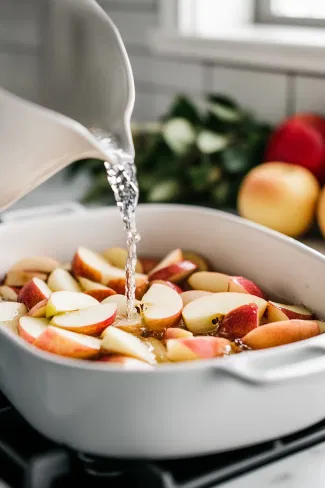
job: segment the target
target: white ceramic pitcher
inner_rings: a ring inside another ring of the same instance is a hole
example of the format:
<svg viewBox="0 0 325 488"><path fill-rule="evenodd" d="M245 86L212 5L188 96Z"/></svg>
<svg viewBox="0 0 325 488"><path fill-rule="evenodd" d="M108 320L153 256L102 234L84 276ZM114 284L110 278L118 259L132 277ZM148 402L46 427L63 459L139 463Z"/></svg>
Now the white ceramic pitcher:
<svg viewBox="0 0 325 488"><path fill-rule="evenodd" d="M55 54L67 57L73 51L68 44L76 41L73 33L78 32L78 41L82 41L79 59L69 58L67 73L57 72L58 85L65 80L61 94L49 87L47 98L51 101L51 105L37 105L21 98L0 87L0 211L4 210L59 171L73 162L85 158L109 159L110 155L103 151L90 130L96 126L111 133L118 139L120 147L133 158L134 150L131 132L130 121L134 105L135 92L132 71L125 47L116 26L95 0L52 0L56 8L60 7L72 36L65 39L65 50ZM55 86L55 77L52 81L52 87Z"/></svg>

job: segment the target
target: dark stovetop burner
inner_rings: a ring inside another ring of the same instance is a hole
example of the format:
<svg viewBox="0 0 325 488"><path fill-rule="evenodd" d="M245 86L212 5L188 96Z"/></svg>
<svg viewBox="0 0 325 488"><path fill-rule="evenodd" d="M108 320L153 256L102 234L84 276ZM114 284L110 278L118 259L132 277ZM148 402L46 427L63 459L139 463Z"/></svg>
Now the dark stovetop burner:
<svg viewBox="0 0 325 488"><path fill-rule="evenodd" d="M325 421L295 434L277 440L230 452L190 459L160 462L107 459L74 452L64 446L57 445L39 434L27 423L0 393L0 488L5 485L9 488L71 488L79 486L82 480L92 488L118 488L124 486L135 488L201 488L216 487L221 483L279 459L312 446L325 440Z"/></svg>

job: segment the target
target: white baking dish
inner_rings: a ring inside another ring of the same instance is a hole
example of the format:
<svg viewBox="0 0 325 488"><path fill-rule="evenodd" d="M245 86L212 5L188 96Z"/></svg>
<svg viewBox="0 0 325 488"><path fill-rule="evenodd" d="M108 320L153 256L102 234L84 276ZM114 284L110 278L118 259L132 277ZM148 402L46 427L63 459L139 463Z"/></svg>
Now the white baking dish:
<svg viewBox="0 0 325 488"><path fill-rule="evenodd" d="M281 436L306 427L324 418L325 358L325 335L287 346L261 351L248 352L228 358L162 365L154 370L123 371L118 366L67 359L38 350L6 330L0 329L0 388L22 415L40 432L53 440L84 452L108 456L140 458L170 458L199 455L245 446ZM209 257L215 267L228 273L245 275L270 292L292 303L301 303L315 310L321 319L325 317L325 257L294 240L229 214L202 208L173 205L141 205L137 212L137 221L142 238L138 253L150 255L163 255L175 247L197 250ZM82 245L100 250L108 246L125 245L125 237L118 209L109 207L82 211L74 214L44 217L25 221L4 223L0 227L0 272L4 272L15 261L23 256L43 253L64 260L70 260L77 246Z"/></svg>

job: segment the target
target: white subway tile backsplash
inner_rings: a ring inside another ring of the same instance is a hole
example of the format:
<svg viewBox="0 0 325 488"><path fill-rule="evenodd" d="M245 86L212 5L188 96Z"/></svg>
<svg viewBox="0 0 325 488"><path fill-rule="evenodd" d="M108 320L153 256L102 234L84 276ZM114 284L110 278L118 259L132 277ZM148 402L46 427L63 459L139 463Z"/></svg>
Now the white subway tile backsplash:
<svg viewBox="0 0 325 488"><path fill-rule="evenodd" d="M302 111L312 111L324 114L325 116L325 78L315 78L309 77L297 76L295 80L295 111L299 112Z"/></svg>
<svg viewBox="0 0 325 488"><path fill-rule="evenodd" d="M204 69L200 63L188 63L180 61L170 60L149 55L135 55L129 54L135 80L146 83L150 83L178 89L196 92L201 92L203 89L203 75Z"/></svg>
<svg viewBox="0 0 325 488"><path fill-rule="evenodd" d="M147 34L148 30L157 24L158 18L154 12L146 11L133 12L110 10L109 8L105 8L108 14L115 24L120 32L123 42L127 45L136 45L147 46Z"/></svg>
<svg viewBox="0 0 325 488"><path fill-rule="evenodd" d="M210 91L222 93L228 95L247 108L257 116L268 122L277 122L285 117L286 112L287 92L287 78L285 74L278 74L240 69L219 67L209 68L212 70L211 77L212 84Z"/></svg>
<svg viewBox="0 0 325 488"><path fill-rule="evenodd" d="M24 46L36 47L40 41L40 13L41 5L39 1L35 0L0 0L0 42L20 44Z"/></svg>
<svg viewBox="0 0 325 488"><path fill-rule="evenodd" d="M0 52L0 85L13 93L36 103L39 99L39 86L40 82L39 73L39 62L37 55L29 54L3 53Z"/></svg>

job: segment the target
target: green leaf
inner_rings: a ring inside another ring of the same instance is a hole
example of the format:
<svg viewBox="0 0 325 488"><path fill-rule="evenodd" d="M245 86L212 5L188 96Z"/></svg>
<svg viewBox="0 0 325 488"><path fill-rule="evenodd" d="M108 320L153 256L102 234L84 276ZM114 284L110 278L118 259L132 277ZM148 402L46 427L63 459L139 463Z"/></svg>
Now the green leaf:
<svg viewBox="0 0 325 488"><path fill-rule="evenodd" d="M208 110L214 115L218 118L227 123L238 123L242 119L244 114L235 102L229 98L224 96L217 96L208 94L207 98L208 102Z"/></svg>
<svg viewBox="0 0 325 488"><path fill-rule="evenodd" d="M184 118L174 118L164 124L163 131L163 136L166 143L176 154L180 155L184 155L188 150L195 140L196 134L193 125Z"/></svg>
<svg viewBox="0 0 325 488"><path fill-rule="evenodd" d="M211 131L203 130L198 134L197 141L197 145L200 151L205 154L210 154L215 153L221 151L227 147L229 143L229 138L223 135L217 134Z"/></svg>
<svg viewBox="0 0 325 488"><path fill-rule="evenodd" d="M231 189L230 183L227 181L222 181L216 186L212 192L212 196L213 200L218 206L222 206L226 205L229 198L230 197Z"/></svg>
<svg viewBox="0 0 325 488"><path fill-rule="evenodd" d="M201 124L201 117L199 112L195 106L190 100L189 98L184 95L177 95L174 99L168 112L163 118L163 120L169 120L173 118L184 118L195 126Z"/></svg>
<svg viewBox="0 0 325 488"><path fill-rule="evenodd" d="M252 163L250 156L250 152L245 148L241 147L234 147L226 150L222 155L222 163L224 168L227 172L231 174L244 173L248 171L251 167Z"/></svg>
<svg viewBox="0 0 325 488"><path fill-rule="evenodd" d="M160 182L155 185L149 193L148 198L149 202L168 202L176 200L179 196L181 192L179 183L174 180L166 180Z"/></svg>

